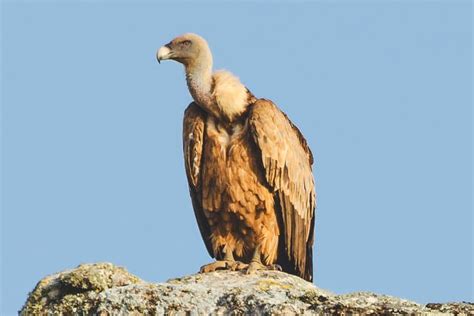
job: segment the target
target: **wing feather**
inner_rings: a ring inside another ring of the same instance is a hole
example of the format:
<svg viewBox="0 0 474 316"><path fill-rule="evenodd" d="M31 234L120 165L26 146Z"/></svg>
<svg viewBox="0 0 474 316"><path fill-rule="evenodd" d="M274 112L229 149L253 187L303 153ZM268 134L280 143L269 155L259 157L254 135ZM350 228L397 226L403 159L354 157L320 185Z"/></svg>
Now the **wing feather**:
<svg viewBox="0 0 474 316"><path fill-rule="evenodd" d="M210 237L210 228L202 208L202 191L200 178L200 174L202 163L202 156L203 146L205 139L204 134L205 130L206 114L197 104L193 102L185 109L183 124L183 149L185 166L194 212L202 238L211 257L214 257Z"/></svg>
<svg viewBox="0 0 474 316"><path fill-rule="evenodd" d="M249 122L255 143L260 150L266 180L275 193L275 200L278 204L283 227L282 231L284 255L294 272L308 280L312 280L312 250L314 231L314 212L316 204L316 196L312 171L313 156L302 134L283 112L278 109L270 100L260 99L253 104L249 117Z"/></svg>

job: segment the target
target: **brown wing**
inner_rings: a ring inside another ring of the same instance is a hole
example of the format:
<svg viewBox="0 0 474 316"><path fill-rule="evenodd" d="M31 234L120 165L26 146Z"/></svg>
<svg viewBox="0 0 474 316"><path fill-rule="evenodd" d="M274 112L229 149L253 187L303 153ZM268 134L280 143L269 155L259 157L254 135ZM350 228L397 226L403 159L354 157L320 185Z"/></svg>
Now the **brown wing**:
<svg viewBox="0 0 474 316"><path fill-rule="evenodd" d="M206 218L202 210L201 193L201 184L200 177L202 153L204 141L206 114L200 107L193 102L185 109L183 124L183 147L185 167L189 186L189 189L196 218L203 240L210 255L214 257L210 240L210 229Z"/></svg>
<svg viewBox="0 0 474 316"><path fill-rule="evenodd" d="M253 104L249 118L249 124L255 141L260 150L265 176L269 186L273 189L277 211L281 221L281 228L280 243L277 262L282 266L284 271L296 274L307 280L312 281L312 249L314 233L314 213L316 201L314 182L312 171L312 154L303 136L282 111L280 111L270 100L260 99Z"/></svg>

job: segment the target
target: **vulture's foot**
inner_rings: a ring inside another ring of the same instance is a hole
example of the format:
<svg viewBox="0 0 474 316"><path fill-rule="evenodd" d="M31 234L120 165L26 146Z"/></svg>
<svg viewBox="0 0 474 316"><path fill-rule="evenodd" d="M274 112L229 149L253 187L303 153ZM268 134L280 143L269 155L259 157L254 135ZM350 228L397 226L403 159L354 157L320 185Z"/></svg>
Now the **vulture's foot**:
<svg viewBox="0 0 474 316"><path fill-rule="evenodd" d="M247 269L249 265L245 263L238 261L231 261L229 265L229 269L233 271L242 271Z"/></svg>
<svg viewBox="0 0 474 316"><path fill-rule="evenodd" d="M223 260L218 260L214 262L209 264L203 265L200 269L200 273L204 273L213 272L217 270L225 270L238 271L247 269L249 265L239 261Z"/></svg>
<svg viewBox="0 0 474 316"><path fill-rule="evenodd" d="M261 259L262 257L260 251L260 244L255 248L254 252L253 257L246 271L246 274L251 274L257 271L262 270L267 270L282 271L282 267L277 264L265 265L263 264Z"/></svg>
<svg viewBox="0 0 474 316"><path fill-rule="evenodd" d="M281 266L277 264L265 265L258 261L252 261L248 266L248 267L246 270L246 274L251 274L257 271L265 270L282 271L282 270Z"/></svg>

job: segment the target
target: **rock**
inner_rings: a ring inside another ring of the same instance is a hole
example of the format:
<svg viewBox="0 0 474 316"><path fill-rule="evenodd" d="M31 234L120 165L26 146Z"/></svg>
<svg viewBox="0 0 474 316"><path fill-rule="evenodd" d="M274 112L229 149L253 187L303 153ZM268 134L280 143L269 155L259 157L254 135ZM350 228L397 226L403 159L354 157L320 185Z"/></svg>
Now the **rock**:
<svg viewBox="0 0 474 316"><path fill-rule="evenodd" d="M216 314L249 315L328 314L332 315L353 314L375 315L386 314L416 314L421 315L438 314L474 315L474 307L473 303L429 304L425 306L409 301L393 297L364 292L341 295L337 295L321 289L297 277L279 271L262 271L248 276L242 272L220 271L204 274L198 274L170 280L164 283L148 283L129 273L125 269L109 263L83 264L74 269L58 273L42 279L31 293L19 315L69 315L73 314L86 315L201 315Z"/></svg>
<svg viewBox="0 0 474 316"><path fill-rule="evenodd" d="M96 307L100 302L102 293L109 289L115 289L134 284L144 284L144 282L137 277L130 274L123 268L117 267L110 263L97 263L95 264L83 264L72 270L65 271L43 278L29 295L26 303L20 312L21 315L67 314L86 313L97 311Z"/></svg>

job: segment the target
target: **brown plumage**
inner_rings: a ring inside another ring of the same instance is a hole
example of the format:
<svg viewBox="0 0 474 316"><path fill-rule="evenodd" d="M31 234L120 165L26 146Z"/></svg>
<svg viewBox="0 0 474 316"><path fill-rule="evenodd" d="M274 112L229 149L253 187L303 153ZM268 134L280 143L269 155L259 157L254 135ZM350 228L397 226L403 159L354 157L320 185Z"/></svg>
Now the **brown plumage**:
<svg viewBox="0 0 474 316"><path fill-rule="evenodd" d="M311 281L313 276L312 265L312 248L314 240L315 191L312 170L313 157L304 137L283 112L269 100L256 98L230 73L223 71L212 73L212 56L205 40L194 34L184 34L160 49L157 54L158 60L173 59L184 64L189 90L194 99L185 112L183 124L183 144L185 165L193 206L200 231L210 255L218 260L231 261L235 259L254 267L253 262L261 263L265 266L280 265L284 271ZM229 265L219 265L225 268Z"/></svg>

